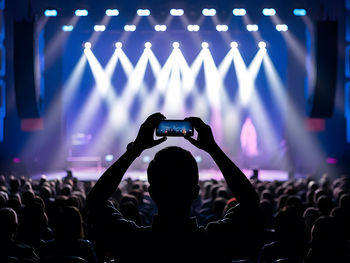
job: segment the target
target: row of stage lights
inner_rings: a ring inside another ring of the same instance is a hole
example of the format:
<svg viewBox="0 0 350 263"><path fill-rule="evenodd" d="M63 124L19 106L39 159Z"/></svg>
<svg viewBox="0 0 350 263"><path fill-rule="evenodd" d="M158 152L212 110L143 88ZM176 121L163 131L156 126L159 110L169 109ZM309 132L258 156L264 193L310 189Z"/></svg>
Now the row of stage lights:
<svg viewBox="0 0 350 263"><path fill-rule="evenodd" d="M206 8L201 11L204 16L216 16L216 10L212 8ZM232 12L234 16L244 16L248 12L243 8L235 8ZM276 15L276 10L272 8L264 8L261 13L266 16L272 16ZM48 9L44 11L44 15L49 17L53 17L58 15L58 11L55 9ZM175 16L181 16L185 14L183 9L170 9L170 15ZM108 16L119 16L119 9L107 9L104 13ZM246 24L246 30L250 32L254 32L259 30L258 24ZM151 13L149 9L137 9L137 16L149 16ZM187 26L187 30L191 32L198 32L200 29L200 25L191 24ZM296 16L305 16L307 12L305 9L294 9L292 13ZM225 32L229 30L229 26L224 24L215 25L218 32ZM75 11L75 15L81 17L88 15L88 10L84 9L78 9ZM280 32L284 32L288 30L288 26L285 24L279 24L275 26L276 30ZM167 26L159 24L154 26L154 30L158 32L163 32L167 30ZM136 25L128 24L124 26L124 31L131 32L136 31ZM94 25L94 31L98 32L102 32L106 30L106 25ZM74 25L63 25L62 30L66 32L70 32L74 30Z"/></svg>
<svg viewBox="0 0 350 263"><path fill-rule="evenodd" d="M235 16L245 16L247 12L246 9L242 8L236 8L232 10L232 14ZM215 16L216 14L216 9L212 8L206 8L202 10L202 15L207 16ZM265 16L272 16L276 15L276 10L273 8L264 8L261 13ZM50 17L54 17L58 15L58 11L55 9L47 9L44 11L44 15ZM150 16L151 13L149 9L138 9L136 12L138 16ZM184 15L184 10L182 9L171 9L170 11L170 15L175 16L180 16ZM108 16L118 16L119 14L119 10L117 9L107 9L104 13ZM307 13L305 9L294 9L292 13L296 16L305 16ZM76 10L75 11L75 15L78 16L88 16L88 10L84 9L78 9Z"/></svg>
<svg viewBox="0 0 350 263"><path fill-rule="evenodd" d="M261 41L258 43L258 47L261 49L266 48L267 44L265 43L267 42ZM93 46L92 45L91 42L85 42L84 44L84 48L89 49ZM231 48L238 48L238 43L234 41L230 43ZM116 42L115 44L115 48L119 49L122 48L123 44L120 42ZM209 47L209 43L207 42L202 42L201 46L202 46L203 49L205 49ZM150 49L152 46L151 42L146 42L144 45L145 48ZM173 48L178 48L180 47L180 43L178 42L173 42L172 44Z"/></svg>
<svg viewBox="0 0 350 263"><path fill-rule="evenodd" d="M246 30L250 32L255 32L259 30L259 29L258 25L254 24L249 24L247 25L246 26ZM216 30L219 32L225 32L229 30L229 29L228 25L222 24L218 24L220 25L216 25ZM285 24L277 24L275 27L277 31L282 32L284 32L288 30L288 26ZM187 30L191 32L197 32L201 29L199 25L187 25ZM163 32L167 30L167 26L165 25L154 25L154 30L158 32ZM98 32L102 32L106 30L106 26L104 25L95 25L94 27L94 31ZM124 31L131 32L135 31L136 29L136 25L125 25L124 27ZM69 32L73 31L74 27L73 25L62 25L62 30L66 32Z"/></svg>

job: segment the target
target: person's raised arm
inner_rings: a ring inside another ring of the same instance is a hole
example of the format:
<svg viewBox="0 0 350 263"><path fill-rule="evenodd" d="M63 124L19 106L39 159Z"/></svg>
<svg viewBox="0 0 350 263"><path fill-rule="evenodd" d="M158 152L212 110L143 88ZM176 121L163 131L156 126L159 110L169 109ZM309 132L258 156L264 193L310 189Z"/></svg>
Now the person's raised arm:
<svg viewBox="0 0 350 263"><path fill-rule="evenodd" d="M119 185L126 171L132 163L144 150L155 146L165 141L166 137L154 140L154 131L159 122L165 118L162 114L158 113L150 115L147 119L141 126L135 141L129 144L125 153L114 163L106 170L96 183L89 193L87 197L87 202L91 205L106 201L115 191Z"/></svg>
<svg viewBox="0 0 350 263"><path fill-rule="evenodd" d="M195 117L186 118L192 123L194 128L198 133L197 139L187 136L184 137L197 147L207 152L213 159L221 171L228 186L239 203L243 205L252 205L257 207L259 203L259 199L257 194L252 185L248 179L243 173L229 158L221 149L216 143L211 130L210 126L205 124L200 118Z"/></svg>

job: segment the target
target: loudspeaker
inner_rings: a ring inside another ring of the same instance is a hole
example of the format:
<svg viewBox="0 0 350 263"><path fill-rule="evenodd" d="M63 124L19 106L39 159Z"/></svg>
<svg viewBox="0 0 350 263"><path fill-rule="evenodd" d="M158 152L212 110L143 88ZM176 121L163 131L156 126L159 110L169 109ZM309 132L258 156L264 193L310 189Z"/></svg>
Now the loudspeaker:
<svg viewBox="0 0 350 263"><path fill-rule="evenodd" d="M40 95L40 80L41 76L39 55L38 38L35 28L35 23L32 21L21 21L19 22L15 22L14 27L14 66L15 88L17 110L20 118L37 118L41 116L42 103L43 101Z"/></svg>
<svg viewBox="0 0 350 263"><path fill-rule="evenodd" d="M316 25L316 32L315 38L316 42L315 51L316 73L316 79L313 94L310 94L307 103L307 115L313 118L328 118L333 115L335 94L337 79L337 58L338 54L337 50L338 36L338 25L337 21L330 21L318 21Z"/></svg>

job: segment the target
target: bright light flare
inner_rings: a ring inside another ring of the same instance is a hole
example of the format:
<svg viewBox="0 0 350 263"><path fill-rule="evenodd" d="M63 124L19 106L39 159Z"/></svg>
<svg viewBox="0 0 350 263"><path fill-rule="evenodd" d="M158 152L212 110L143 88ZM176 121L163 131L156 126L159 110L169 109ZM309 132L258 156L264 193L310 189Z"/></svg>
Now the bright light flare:
<svg viewBox="0 0 350 263"><path fill-rule="evenodd" d="M228 26L226 25L216 25L216 30L219 32L224 32L228 31Z"/></svg>
<svg viewBox="0 0 350 263"><path fill-rule="evenodd" d="M104 25L95 25L94 27L94 31L97 32L102 32L106 30L106 26Z"/></svg>
<svg viewBox="0 0 350 263"><path fill-rule="evenodd" d="M293 12L294 15L297 16L305 16L307 13L308 12L304 9L294 9Z"/></svg>
<svg viewBox="0 0 350 263"><path fill-rule="evenodd" d="M107 9L105 12L106 15L109 16L118 16L119 14L119 10L117 9Z"/></svg>
<svg viewBox="0 0 350 263"><path fill-rule="evenodd" d="M205 16L215 16L216 14L216 10L213 8L207 9L209 8L206 8L202 10L202 14Z"/></svg>
<svg viewBox="0 0 350 263"><path fill-rule="evenodd" d="M276 30L280 32L280 31L285 32L288 30L288 26L285 24L277 24L276 26Z"/></svg>
<svg viewBox="0 0 350 263"><path fill-rule="evenodd" d="M258 44L258 46L261 50L262 49L266 48L266 42L262 41L261 40Z"/></svg>
<svg viewBox="0 0 350 263"><path fill-rule="evenodd" d="M153 45L149 42L146 42L144 45L145 48L150 49L152 46Z"/></svg>
<svg viewBox="0 0 350 263"><path fill-rule="evenodd" d="M171 9L170 12L171 15L174 16L182 16L184 14L184 10L182 9Z"/></svg>
<svg viewBox="0 0 350 263"><path fill-rule="evenodd" d="M92 45L91 42L85 42L84 44L84 48L87 49L91 49Z"/></svg>
<svg viewBox="0 0 350 263"><path fill-rule="evenodd" d="M105 155L105 161L108 162L112 162L114 158L115 157L111 154L107 154L109 155Z"/></svg>
<svg viewBox="0 0 350 263"><path fill-rule="evenodd" d="M165 25L155 25L154 30L155 28L155 31L159 32L163 32L167 30L167 26Z"/></svg>
<svg viewBox="0 0 350 263"><path fill-rule="evenodd" d="M57 10L53 9L47 9L44 11L44 15L48 17L56 17L58 14Z"/></svg>
<svg viewBox="0 0 350 263"><path fill-rule="evenodd" d="M122 48L123 44L120 42L116 42L115 45L116 48L118 49Z"/></svg>
<svg viewBox="0 0 350 263"><path fill-rule="evenodd" d="M75 11L75 15L78 16L87 16L88 15L88 11L85 9L78 9Z"/></svg>
<svg viewBox="0 0 350 263"><path fill-rule="evenodd" d="M254 24L248 24L246 27L247 31L251 32L255 32L258 31L259 28L258 25Z"/></svg>
<svg viewBox="0 0 350 263"><path fill-rule="evenodd" d="M191 32L195 32L199 31L200 27L199 25L188 25L187 28L187 30Z"/></svg>
<svg viewBox="0 0 350 263"><path fill-rule="evenodd" d="M172 44L173 48L179 48L180 46L179 42L175 42Z"/></svg>
<svg viewBox="0 0 350 263"><path fill-rule="evenodd" d="M137 11L137 15L140 16L149 16L150 14L150 10L148 9L138 9Z"/></svg>
<svg viewBox="0 0 350 263"><path fill-rule="evenodd" d="M125 25L124 27L124 31L131 32L132 32L136 30L136 26L134 25Z"/></svg>
<svg viewBox="0 0 350 263"><path fill-rule="evenodd" d="M234 16L242 16L246 15L246 10L243 8L234 8L232 12Z"/></svg>
<svg viewBox="0 0 350 263"><path fill-rule="evenodd" d="M63 25L62 27L62 31L67 32L69 32L73 31L74 27L73 25Z"/></svg>
<svg viewBox="0 0 350 263"><path fill-rule="evenodd" d="M274 16L276 14L276 10L272 8L264 8L262 11L263 15L266 16Z"/></svg>
<svg viewBox="0 0 350 263"><path fill-rule="evenodd" d="M230 43L231 48L238 48L238 43L235 41L234 41Z"/></svg>

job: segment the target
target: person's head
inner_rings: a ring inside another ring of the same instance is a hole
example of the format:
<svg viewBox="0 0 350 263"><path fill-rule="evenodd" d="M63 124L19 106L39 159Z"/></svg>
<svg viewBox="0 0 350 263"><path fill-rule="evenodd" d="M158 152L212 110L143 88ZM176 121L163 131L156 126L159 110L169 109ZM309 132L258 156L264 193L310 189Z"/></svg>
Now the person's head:
<svg viewBox="0 0 350 263"><path fill-rule="evenodd" d="M10 180L9 184L10 186L10 191L13 193L17 193L19 191L20 185L20 180L18 178L12 177Z"/></svg>
<svg viewBox="0 0 350 263"><path fill-rule="evenodd" d="M72 240L79 239L83 238L84 234L83 233L83 221L81 215L79 211L76 207L68 206L64 206L63 208L62 206L56 216L56 223L55 227L56 237L59 240Z"/></svg>
<svg viewBox="0 0 350 263"><path fill-rule="evenodd" d="M306 209L303 215L304 220L307 234L307 238L310 239L311 237L311 229L315 221L319 218L320 214L318 209L314 207L310 207Z"/></svg>
<svg viewBox="0 0 350 263"><path fill-rule="evenodd" d="M149 165L147 171L148 180L150 185L149 188L149 192L152 198L156 203L160 211L161 210L178 210L189 209L193 200L198 197L199 189L198 180L199 182L198 167L196 161L190 152L179 147L174 146L165 148L159 151Z"/></svg>
<svg viewBox="0 0 350 263"><path fill-rule="evenodd" d="M12 240L12 238L17 229L18 222L16 213L13 209L9 208L1 208L0 211L0 240L8 241Z"/></svg>
<svg viewBox="0 0 350 263"><path fill-rule="evenodd" d="M312 234L311 245L313 253L315 257L324 260L321 262L346 262L344 261L337 261L340 259L345 259L347 252L347 245L346 234L342 227L335 218L331 217L325 217L323 216L316 220L312 229Z"/></svg>
<svg viewBox="0 0 350 263"><path fill-rule="evenodd" d="M328 216L330 213L333 207L332 201L331 200L328 196L322 195L317 200L317 207L321 215L326 216Z"/></svg>
<svg viewBox="0 0 350 263"><path fill-rule="evenodd" d="M276 215L275 222L276 233L278 240L290 243L296 243L301 244L300 242L305 240L306 236L305 235L305 227L303 218L299 211L297 207L293 206L286 206Z"/></svg>

